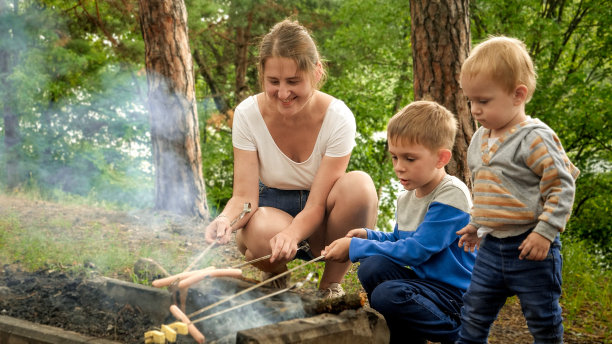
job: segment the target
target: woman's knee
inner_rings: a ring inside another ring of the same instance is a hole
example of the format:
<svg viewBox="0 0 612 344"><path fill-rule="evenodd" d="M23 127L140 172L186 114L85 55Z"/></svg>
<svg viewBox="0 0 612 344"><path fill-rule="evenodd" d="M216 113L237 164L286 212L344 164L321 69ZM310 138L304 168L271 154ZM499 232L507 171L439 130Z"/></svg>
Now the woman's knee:
<svg viewBox="0 0 612 344"><path fill-rule="evenodd" d="M367 173L360 171L352 171L347 173L338 180L332 189L328 197L327 206L327 210L331 217L337 220L341 218L343 223L348 223L352 226L361 227L365 226L369 228L375 227L378 210L378 198L376 189L371 178Z"/></svg>
<svg viewBox="0 0 612 344"><path fill-rule="evenodd" d="M345 174L336 181L334 188L339 197L349 197L352 195L358 195L360 199L367 198L373 198L377 200L377 193L372 178L366 172L360 171L350 171Z"/></svg>
<svg viewBox="0 0 612 344"><path fill-rule="evenodd" d="M275 208L263 207L259 207L251 217L245 227L238 232L236 238L239 250L244 253L247 249L254 253L260 254L264 251L269 250L269 240L275 235L284 229L291 221L292 217L288 214Z"/></svg>

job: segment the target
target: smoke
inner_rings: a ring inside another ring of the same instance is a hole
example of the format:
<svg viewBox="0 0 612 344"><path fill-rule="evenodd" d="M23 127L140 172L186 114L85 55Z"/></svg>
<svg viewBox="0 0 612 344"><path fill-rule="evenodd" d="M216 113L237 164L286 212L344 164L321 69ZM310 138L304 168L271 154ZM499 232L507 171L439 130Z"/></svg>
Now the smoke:
<svg viewBox="0 0 612 344"><path fill-rule="evenodd" d="M198 327L209 340L223 340L223 342L235 342L236 333L241 330L259 327L305 316L302 300L298 294L290 292L287 292L255 302L197 323ZM201 308L218 301L223 300L243 290L245 286L237 282L233 283L228 279L212 279L191 291L188 300L188 311L194 312ZM207 315L245 303L267 295L277 290L263 287L241 295L215 307L200 315L191 318L192 322Z"/></svg>

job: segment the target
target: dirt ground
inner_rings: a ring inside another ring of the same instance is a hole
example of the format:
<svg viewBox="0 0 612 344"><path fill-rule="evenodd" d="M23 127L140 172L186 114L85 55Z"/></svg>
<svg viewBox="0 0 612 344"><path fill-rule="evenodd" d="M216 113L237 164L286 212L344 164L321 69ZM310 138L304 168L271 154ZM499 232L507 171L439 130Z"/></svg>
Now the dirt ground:
<svg viewBox="0 0 612 344"><path fill-rule="evenodd" d="M137 326L142 326L146 329L151 329L152 324L134 309L126 305L103 304L102 298L91 294L82 287L81 277L67 275L61 271L28 273L20 272L20 267L12 262L0 262L0 314L11 316L92 335L116 340L120 338L126 343L137 343L141 341L142 331L133 329ZM68 205L10 196L0 195L0 218L10 216L17 217L22 226L27 227L31 224L45 223L47 218L60 216L67 222L82 227L85 232L89 224L95 224L99 228L106 228L116 234L117 228L124 233L131 247L137 247L143 242L175 240L183 240L182 235L192 235L183 228L199 229L187 220L170 216L161 221L143 224L142 219L152 216L149 211L129 212L120 212L79 205ZM533 339L529 333L517 300L510 300L502 310L491 331L490 344L531 343ZM565 343L572 344L602 343L602 339L565 331ZM224 258L228 266L243 260L235 250L224 248ZM189 238L189 249L196 251L207 246L203 239ZM110 276L130 281L129 275ZM11 290L11 286L22 285L19 291ZM93 307L90 303L102 303ZM41 288L35 281L43 283ZM104 312L93 310L101 308ZM69 314L62 314L66 309ZM135 325L138 321L143 325ZM132 333L137 337L130 337ZM95 324L98 328L92 329Z"/></svg>

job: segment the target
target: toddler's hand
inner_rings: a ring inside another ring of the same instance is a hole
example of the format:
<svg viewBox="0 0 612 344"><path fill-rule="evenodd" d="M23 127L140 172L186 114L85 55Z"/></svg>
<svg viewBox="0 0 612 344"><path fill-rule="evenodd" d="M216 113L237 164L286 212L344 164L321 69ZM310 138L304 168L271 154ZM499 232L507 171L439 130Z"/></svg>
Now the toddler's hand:
<svg viewBox="0 0 612 344"><path fill-rule="evenodd" d="M325 247L321 254L325 256L325 260L328 261L341 262L345 262L349 260L349 250L351 239L352 238L346 237L340 238L334 241L329 245Z"/></svg>
<svg viewBox="0 0 612 344"><path fill-rule="evenodd" d="M365 228L355 228L357 229L353 229L348 232L345 237L349 238L354 237L362 238L363 239L367 239L367 232Z"/></svg>
<svg viewBox="0 0 612 344"><path fill-rule="evenodd" d="M521 244L518 249L522 251L521 252L518 259L525 259L538 261L543 260L547 257L550 247L551 242L546 238L538 233L532 232L527 237Z"/></svg>
<svg viewBox="0 0 612 344"><path fill-rule="evenodd" d="M461 237L458 243L458 247L463 247L465 252L473 252L479 248L480 243L481 239L477 236L477 228L470 224L469 224L462 229L456 232L456 234L461 236Z"/></svg>

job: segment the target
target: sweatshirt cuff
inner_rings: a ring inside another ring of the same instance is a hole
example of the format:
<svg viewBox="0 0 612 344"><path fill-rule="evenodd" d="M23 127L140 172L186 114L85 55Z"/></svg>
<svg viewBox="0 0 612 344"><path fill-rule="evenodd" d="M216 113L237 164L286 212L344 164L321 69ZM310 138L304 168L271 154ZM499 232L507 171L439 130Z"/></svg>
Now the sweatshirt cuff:
<svg viewBox="0 0 612 344"><path fill-rule="evenodd" d="M479 227L480 229L481 225L477 223L472 220L469 223L469 225L471 225L478 229Z"/></svg>
<svg viewBox="0 0 612 344"><path fill-rule="evenodd" d="M357 262L360 258L359 250L360 246L362 246L360 242L359 241L363 240L367 240L368 239L363 239L356 237L352 237L351 240L349 247L349 258L353 263Z"/></svg>
<svg viewBox="0 0 612 344"><path fill-rule="evenodd" d="M559 230L555 227L551 225L546 222L540 221L536 226L533 231L534 232L539 234L543 236L549 240L549 241L553 242L555 238L559 233Z"/></svg>

